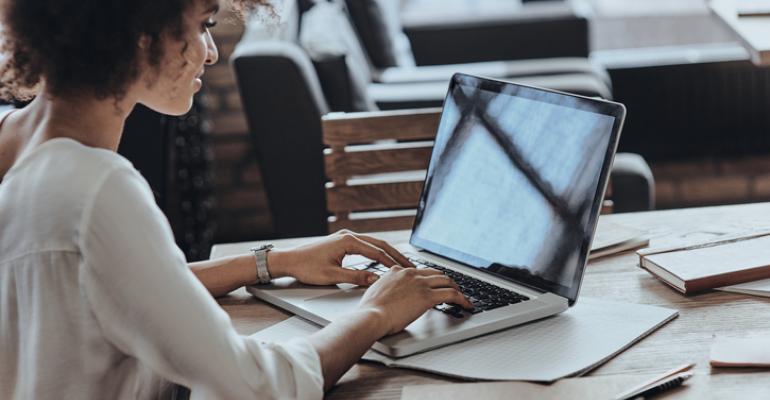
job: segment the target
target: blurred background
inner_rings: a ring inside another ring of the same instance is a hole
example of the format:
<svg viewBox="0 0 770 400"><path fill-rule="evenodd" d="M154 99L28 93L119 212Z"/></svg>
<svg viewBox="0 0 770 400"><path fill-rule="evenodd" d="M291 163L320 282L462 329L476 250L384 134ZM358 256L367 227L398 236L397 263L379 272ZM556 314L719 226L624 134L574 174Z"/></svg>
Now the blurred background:
<svg viewBox="0 0 770 400"><path fill-rule="evenodd" d="M189 116L169 119L139 107L131 117L120 151L129 157L148 179L173 225L180 245L191 260L206 258L212 243L319 234L326 232L325 181L320 117L328 112L398 110L440 106L452 71L468 72L609 99L626 104L628 115L618 150L633 157L620 167L613 192L617 212L765 201L770 200L770 70L752 63L738 36L712 11L707 0L370 0L276 0L276 14L260 13L244 21L225 9L212 33L219 47L220 62L206 70L203 90Z"/></svg>

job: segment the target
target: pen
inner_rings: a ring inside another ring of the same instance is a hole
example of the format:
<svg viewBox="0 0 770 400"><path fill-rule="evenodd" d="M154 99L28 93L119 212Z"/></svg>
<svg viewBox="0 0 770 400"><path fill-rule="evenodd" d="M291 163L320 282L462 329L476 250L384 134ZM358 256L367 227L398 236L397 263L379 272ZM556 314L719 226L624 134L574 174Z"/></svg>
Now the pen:
<svg viewBox="0 0 770 400"><path fill-rule="evenodd" d="M646 381L643 383L621 393L615 396L612 400L624 400L635 399L651 388L658 387L675 378L687 373L695 366L691 363L689 364L684 364ZM690 377L688 376L687 378L683 378L679 384Z"/></svg>
<svg viewBox="0 0 770 400"><path fill-rule="evenodd" d="M640 392L632 394L628 399L632 399L635 400L640 399L644 399L648 397L653 396L668 390L679 386L686 380L692 377L694 375L690 372L685 372L676 375L654 386L644 389Z"/></svg>

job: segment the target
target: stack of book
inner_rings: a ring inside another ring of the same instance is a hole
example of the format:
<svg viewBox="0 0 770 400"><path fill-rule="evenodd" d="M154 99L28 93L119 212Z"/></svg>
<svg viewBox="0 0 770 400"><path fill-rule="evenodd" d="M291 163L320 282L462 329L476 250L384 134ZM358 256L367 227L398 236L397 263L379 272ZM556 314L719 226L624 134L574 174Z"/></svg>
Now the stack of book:
<svg viewBox="0 0 770 400"><path fill-rule="evenodd" d="M682 246L659 248L648 248L637 251L640 266L648 271L654 276L684 294L696 293L711 289L717 289L734 292L770 296L770 231L763 231L725 237L715 240Z"/></svg>
<svg viewBox="0 0 770 400"><path fill-rule="evenodd" d="M649 239L645 231L609 222L606 222L600 219L591 247L589 258L590 260L644 247L649 246Z"/></svg>

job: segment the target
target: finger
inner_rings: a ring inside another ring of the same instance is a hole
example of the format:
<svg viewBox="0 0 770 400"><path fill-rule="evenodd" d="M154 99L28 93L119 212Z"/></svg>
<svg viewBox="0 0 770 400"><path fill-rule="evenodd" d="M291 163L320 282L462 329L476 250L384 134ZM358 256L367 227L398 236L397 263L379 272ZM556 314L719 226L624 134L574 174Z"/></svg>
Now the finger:
<svg viewBox="0 0 770 400"><path fill-rule="evenodd" d="M409 259L387 242L376 238L371 236L359 234L353 234L358 238L376 246L384 250L402 266L412 268L417 268Z"/></svg>
<svg viewBox="0 0 770 400"><path fill-rule="evenodd" d="M425 279L429 287L434 288L453 288L460 291L458 284L448 277L443 275L429 275L431 276L426 276L420 279Z"/></svg>
<svg viewBox="0 0 770 400"><path fill-rule="evenodd" d="M431 289L431 299L435 304L446 303L453 303L461 306L467 309L475 308L466 297L462 293L455 289L451 288L440 288L438 289Z"/></svg>
<svg viewBox="0 0 770 400"><path fill-rule="evenodd" d="M413 270L413 273L420 276L433 276L435 275L444 276L444 273L438 270L431 268L424 268L422 269L417 269Z"/></svg>
<svg viewBox="0 0 770 400"><path fill-rule="evenodd" d="M347 254L359 254L378 262L388 267L391 267L399 264L395 260L382 249L360 239L353 235L347 235L345 240L346 246L345 250Z"/></svg>
<svg viewBox="0 0 770 400"><path fill-rule="evenodd" d="M336 268L331 276L335 283L349 283L362 286L368 286L376 282L379 277L374 273L367 271L359 271L342 268Z"/></svg>
<svg viewBox="0 0 770 400"><path fill-rule="evenodd" d="M347 229L342 229L337 231L331 235L329 236L341 236L350 234L354 234L355 233Z"/></svg>
<svg viewBox="0 0 770 400"><path fill-rule="evenodd" d="M390 267L389 271L393 273L403 270L404 268L399 265L395 265L392 267Z"/></svg>

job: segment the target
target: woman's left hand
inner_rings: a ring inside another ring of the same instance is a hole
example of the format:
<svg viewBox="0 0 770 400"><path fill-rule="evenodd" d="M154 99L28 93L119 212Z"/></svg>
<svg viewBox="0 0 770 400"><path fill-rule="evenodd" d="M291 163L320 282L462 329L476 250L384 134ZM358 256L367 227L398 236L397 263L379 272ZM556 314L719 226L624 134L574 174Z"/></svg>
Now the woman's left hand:
<svg viewBox="0 0 770 400"><path fill-rule="evenodd" d="M359 234L346 230L342 230L319 241L289 250L275 250L268 253L268 268L273 278L285 276L290 276L305 284L320 285L328 285L340 283L350 283L367 287L377 281L378 276L370 272L353 270L342 268L343 258L347 255L361 255L389 267L397 265L404 267L415 267L412 263L402 254L386 242L370 236Z"/></svg>

